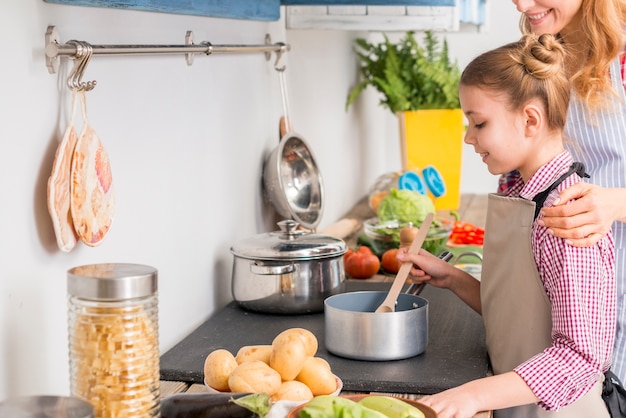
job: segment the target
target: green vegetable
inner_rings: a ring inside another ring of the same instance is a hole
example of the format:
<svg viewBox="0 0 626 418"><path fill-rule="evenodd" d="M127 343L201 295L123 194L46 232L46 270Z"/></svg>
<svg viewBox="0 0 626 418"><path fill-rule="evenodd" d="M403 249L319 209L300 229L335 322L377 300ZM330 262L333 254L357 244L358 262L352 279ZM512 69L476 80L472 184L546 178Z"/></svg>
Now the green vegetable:
<svg viewBox="0 0 626 418"><path fill-rule="evenodd" d="M428 213L435 213L434 203L427 195L423 195L418 192L410 190L399 190L392 188L387 196L382 199L378 207L378 218L383 222L393 220L397 220L402 223L412 222L415 226L419 227Z"/></svg>
<svg viewBox="0 0 626 418"><path fill-rule="evenodd" d="M385 396L367 396L360 400L358 403L370 409L378 411L390 418L423 418L426 416L419 409L399 399Z"/></svg>
<svg viewBox="0 0 626 418"><path fill-rule="evenodd" d="M272 402L271 398L268 394L264 393L254 393L242 397L236 398L231 398L230 401L256 414L260 417L263 417L268 414L272 406Z"/></svg>
<svg viewBox="0 0 626 418"><path fill-rule="evenodd" d="M389 418L384 414L346 398L328 395L324 395L313 398L300 412L299 418Z"/></svg>

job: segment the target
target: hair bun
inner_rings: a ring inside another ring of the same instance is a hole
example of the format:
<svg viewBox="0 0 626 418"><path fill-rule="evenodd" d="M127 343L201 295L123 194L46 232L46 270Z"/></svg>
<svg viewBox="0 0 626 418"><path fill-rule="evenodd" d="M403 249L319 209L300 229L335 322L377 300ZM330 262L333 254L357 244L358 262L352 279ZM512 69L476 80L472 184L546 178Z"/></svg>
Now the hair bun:
<svg viewBox="0 0 626 418"><path fill-rule="evenodd" d="M521 63L529 74L534 77L541 79L552 77L563 72L563 65L565 54L565 50L561 42L551 34L543 34L538 36L534 34L524 34L521 40L523 44L521 59Z"/></svg>

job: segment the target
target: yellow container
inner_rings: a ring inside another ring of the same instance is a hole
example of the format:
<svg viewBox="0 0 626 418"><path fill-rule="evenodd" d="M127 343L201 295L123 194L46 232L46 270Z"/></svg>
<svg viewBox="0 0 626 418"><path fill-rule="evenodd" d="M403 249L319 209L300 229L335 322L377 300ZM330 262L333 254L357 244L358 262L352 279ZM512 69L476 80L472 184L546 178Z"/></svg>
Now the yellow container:
<svg viewBox="0 0 626 418"><path fill-rule="evenodd" d="M462 150L465 127L463 121L463 113L461 109L440 109L435 110L423 110L399 112L400 134L403 171L412 170L421 175L421 170L431 165L440 173L445 185L445 193L437 198L429 190L429 195L434 201L436 210L457 210L460 205L460 182L462 163Z"/></svg>

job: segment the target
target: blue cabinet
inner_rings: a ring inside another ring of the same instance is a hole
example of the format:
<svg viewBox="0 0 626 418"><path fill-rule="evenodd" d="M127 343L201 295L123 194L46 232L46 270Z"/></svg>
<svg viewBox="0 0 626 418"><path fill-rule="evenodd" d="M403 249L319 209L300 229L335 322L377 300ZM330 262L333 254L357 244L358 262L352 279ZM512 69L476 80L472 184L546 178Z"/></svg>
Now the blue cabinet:
<svg viewBox="0 0 626 418"><path fill-rule="evenodd" d="M119 9L127 9L169 13L239 19L275 21L280 18L280 0L44 0L44 2L67 5L101 7Z"/></svg>

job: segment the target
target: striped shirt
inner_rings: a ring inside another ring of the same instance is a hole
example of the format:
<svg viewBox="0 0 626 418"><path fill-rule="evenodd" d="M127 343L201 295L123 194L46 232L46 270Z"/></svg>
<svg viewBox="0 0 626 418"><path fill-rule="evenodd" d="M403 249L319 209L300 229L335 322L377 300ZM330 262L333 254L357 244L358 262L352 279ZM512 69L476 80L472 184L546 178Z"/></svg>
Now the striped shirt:
<svg viewBox="0 0 626 418"><path fill-rule="evenodd" d="M616 302L613 237L609 234L592 247L574 247L565 244L564 240L547 233L547 229L534 222L531 240L535 261L548 298L552 307L552 345L539 354L515 368L517 372L540 400L539 405L548 410L555 410L572 403L588 392L610 366L615 332ZM544 190L569 169L573 159L568 152L563 152L538 170L525 184L520 177L509 189L507 195L531 200L535 195ZM547 198L544 206L550 206L561 190L581 181L579 175L573 174L564 180Z"/></svg>

